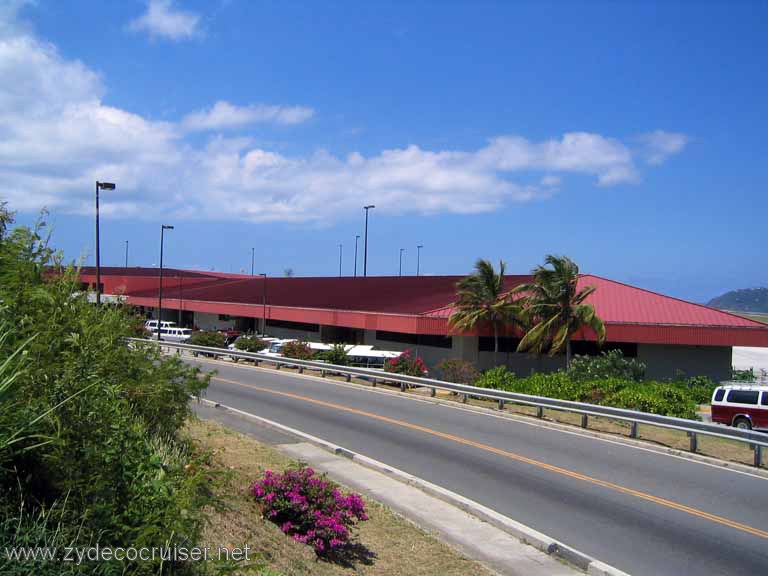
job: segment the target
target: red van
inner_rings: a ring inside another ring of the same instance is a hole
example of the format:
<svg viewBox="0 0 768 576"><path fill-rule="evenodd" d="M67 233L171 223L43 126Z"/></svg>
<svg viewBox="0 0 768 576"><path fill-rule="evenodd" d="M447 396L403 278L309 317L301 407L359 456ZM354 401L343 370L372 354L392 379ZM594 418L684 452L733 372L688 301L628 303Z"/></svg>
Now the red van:
<svg viewBox="0 0 768 576"><path fill-rule="evenodd" d="M768 428L768 385L728 385L717 387L713 394L711 408L712 421L744 429L761 428Z"/></svg>

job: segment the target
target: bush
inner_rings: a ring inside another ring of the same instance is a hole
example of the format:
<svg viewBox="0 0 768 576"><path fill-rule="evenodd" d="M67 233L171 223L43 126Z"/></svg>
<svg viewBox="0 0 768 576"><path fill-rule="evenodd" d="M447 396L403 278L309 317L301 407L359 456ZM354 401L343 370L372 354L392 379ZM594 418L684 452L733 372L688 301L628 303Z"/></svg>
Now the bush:
<svg viewBox="0 0 768 576"><path fill-rule="evenodd" d="M661 382L649 381L639 382L618 378L606 378L590 380L573 380L567 372L538 373L526 378L517 378L503 366L486 371L475 383L476 386L526 394L596 404L692 419L696 418L696 406L702 393L712 395L699 379L691 379L691 386L686 382Z"/></svg>
<svg viewBox="0 0 768 576"><path fill-rule="evenodd" d="M252 484L251 493L259 504L264 516L278 525L283 532L292 537L295 541L311 545L318 556L325 556L343 547L349 542L352 528L357 522L368 520L361 495L352 493L345 495L332 483L323 476L317 477L311 468L301 466L278 474L267 469L262 479Z"/></svg>
<svg viewBox="0 0 768 576"><path fill-rule="evenodd" d="M257 353L269 347L269 343L253 335L243 335L235 341L235 345L236 349L248 352Z"/></svg>
<svg viewBox="0 0 768 576"><path fill-rule="evenodd" d="M753 382L756 380L754 370L753 368L743 370L732 368L731 380L736 381L742 381Z"/></svg>
<svg viewBox="0 0 768 576"><path fill-rule="evenodd" d="M460 359L447 359L439 363L436 367L441 379L448 382L467 384L471 384L479 378L480 374L476 367L471 362Z"/></svg>
<svg viewBox="0 0 768 576"><path fill-rule="evenodd" d="M314 357L314 352L306 342L300 341L293 341L285 343L281 351L282 355L287 358L306 360L310 360Z"/></svg>
<svg viewBox="0 0 768 576"><path fill-rule="evenodd" d="M226 338L224 334L214 331L197 331L192 334L187 343L191 345L219 348L226 348Z"/></svg>
<svg viewBox="0 0 768 576"><path fill-rule="evenodd" d="M343 344L337 343L329 350L317 354L317 359L336 365L345 366L349 364L349 359L347 351L347 346Z"/></svg>
<svg viewBox="0 0 768 576"><path fill-rule="evenodd" d="M186 467L193 459L177 432L190 413L189 394L200 395L209 379L176 357L166 358L152 345L125 346L123 338L133 335L136 323L131 310L122 306L93 306L80 291L77 270L62 267L56 254L48 246L41 224L32 229L18 228L0 242L0 325L9 328L0 341L0 367L23 345L23 356L16 355L12 383L2 380L0 411L0 548L39 540L67 542L71 546L128 546L189 545L197 542L202 525L203 477ZM180 566L158 561L82 567L81 573L167 574ZM56 525L39 520L56 506ZM8 442L20 430L18 442Z"/></svg>
<svg viewBox="0 0 768 576"><path fill-rule="evenodd" d="M406 350L397 357L388 359L385 364L385 371L395 373L413 376L424 376L427 372L426 366L420 357L412 355L410 350Z"/></svg>
<svg viewBox="0 0 768 576"><path fill-rule="evenodd" d="M603 378L617 378L636 381L642 380L645 374L646 367L644 363L634 359L625 358L621 350L616 349L605 352L601 352L599 356L577 356L573 358L567 372L575 380L593 380Z"/></svg>

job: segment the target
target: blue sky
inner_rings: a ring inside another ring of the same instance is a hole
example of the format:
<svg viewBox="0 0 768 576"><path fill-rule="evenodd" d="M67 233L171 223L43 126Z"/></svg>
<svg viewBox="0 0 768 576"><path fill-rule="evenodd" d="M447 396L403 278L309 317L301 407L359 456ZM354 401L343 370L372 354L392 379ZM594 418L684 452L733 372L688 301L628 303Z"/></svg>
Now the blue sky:
<svg viewBox="0 0 768 576"><path fill-rule="evenodd" d="M160 222L176 225L165 244L168 265L250 272L251 246L256 248L256 270L278 275L289 266L300 275L337 275L339 242L344 246L344 273L352 273L355 234L362 234L364 204L376 204L370 219L369 275L397 274L399 248L406 248L405 273L415 273L416 244L422 244L423 274L467 273L477 257L505 260L510 273L526 273L548 253L569 254L585 271L702 302L728 289L766 284L767 147L765 104L768 100L766 4L434 3L195 1L77 2L5 2L0 10L0 159L0 191L26 224L43 205L50 209L55 243L70 257L93 261L93 180L116 180L119 189L103 193L102 264L122 265L126 238L131 266L157 264Z"/></svg>

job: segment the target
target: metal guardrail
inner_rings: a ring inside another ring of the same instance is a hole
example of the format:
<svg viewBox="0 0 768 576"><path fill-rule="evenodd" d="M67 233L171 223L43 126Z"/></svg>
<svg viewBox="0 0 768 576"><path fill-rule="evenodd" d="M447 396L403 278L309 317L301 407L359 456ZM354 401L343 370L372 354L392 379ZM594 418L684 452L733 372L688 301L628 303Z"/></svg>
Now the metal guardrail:
<svg viewBox="0 0 768 576"><path fill-rule="evenodd" d="M536 417L543 418L543 409L549 409L581 414L581 428L587 428L589 416L603 417L630 423L630 438L638 438L638 425L645 425L686 432L689 438L689 451L696 452L698 447L698 436L702 435L746 443L751 446L754 453L754 466L761 467L763 447L768 447L768 434L709 423L618 408L486 388L442 381L434 379L397 374L374 369L335 365L323 362L293 359L249 352L137 338L127 338L132 343L146 344L211 356L229 357L236 361L240 359L273 364L279 369L283 366L298 368L300 373L307 369L319 371L323 377L330 373L345 376L347 381L356 376L370 380L374 386L380 381L399 383L403 391L409 386L431 389L431 395L435 396L437 390L444 390L461 395L464 402L470 397L482 398L497 401L500 410L507 403L537 407Z"/></svg>

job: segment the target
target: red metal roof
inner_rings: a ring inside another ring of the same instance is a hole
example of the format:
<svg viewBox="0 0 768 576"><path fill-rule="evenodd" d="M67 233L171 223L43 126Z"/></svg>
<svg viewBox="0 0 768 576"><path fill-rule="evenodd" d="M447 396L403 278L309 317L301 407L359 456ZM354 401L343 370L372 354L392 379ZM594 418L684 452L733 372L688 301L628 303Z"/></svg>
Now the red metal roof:
<svg viewBox="0 0 768 576"><path fill-rule="evenodd" d="M368 277L266 278L267 318L369 329L431 334L449 334L447 321L453 311L457 283L462 276ZM665 344L768 346L768 326L736 315L592 275L581 275L579 287L592 285L598 288L588 300L606 323L608 340ZM177 270L168 274L163 291L164 304L172 308L261 318L265 279L241 275ZM127 294L129 302L146 306L156 306L158 281L156 269L101 268L106 293L113 291ZM505 276L505 289L509 290L531 280L531 276ZM93 281L93 269L83 269L83 280ZM586 333L576 337L593 340L594 335Z"/></svg>

